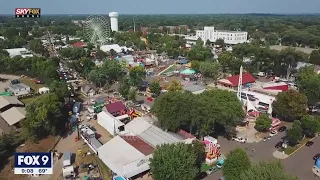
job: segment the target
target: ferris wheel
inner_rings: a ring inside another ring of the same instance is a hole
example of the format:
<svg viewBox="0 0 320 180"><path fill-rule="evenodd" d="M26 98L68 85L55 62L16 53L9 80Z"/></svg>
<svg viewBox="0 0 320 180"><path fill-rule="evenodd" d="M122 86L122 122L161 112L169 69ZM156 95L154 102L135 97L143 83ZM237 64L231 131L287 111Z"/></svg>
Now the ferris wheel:
<svg viewBox="0 0 320 180"><path fill-rule="evenodd" d="M104 17L97 15L91 15L93 16L89 16L85 21L83 28L84 34L88 42L89 42L95 45L104 45L107 41L110 36L110 27L109 23Z"/></svg>

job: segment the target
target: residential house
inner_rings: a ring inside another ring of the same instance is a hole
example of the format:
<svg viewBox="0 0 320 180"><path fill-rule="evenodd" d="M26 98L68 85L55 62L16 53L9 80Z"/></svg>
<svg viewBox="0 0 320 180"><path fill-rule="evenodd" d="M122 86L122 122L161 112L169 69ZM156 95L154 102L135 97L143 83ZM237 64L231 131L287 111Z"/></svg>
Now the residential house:
<svg viewBox="0 0 320 180"><path fill-rule="evenodd" d="M22 83L19 83L15 84L11 84L8 86L8 90L14 94L16 96L25 95L30 93L31 92L31 88L28 86Z"/></svg>
<svg viewBox="0 0 320 180"><path fill-rule="evenodd" d="M96 94L97 92L97 91L96 87L92 84L85 84L87 85L83 85L81 88L81 93L86 96L92 96Z"/></svg>

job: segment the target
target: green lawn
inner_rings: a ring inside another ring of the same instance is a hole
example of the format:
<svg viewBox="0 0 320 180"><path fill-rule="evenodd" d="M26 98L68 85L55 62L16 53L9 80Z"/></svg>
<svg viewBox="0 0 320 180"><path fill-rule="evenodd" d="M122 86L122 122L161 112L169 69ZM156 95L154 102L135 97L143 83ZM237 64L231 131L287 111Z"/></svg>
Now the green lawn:
<svg viewBox="0 0 320 180"><path fill-rule="evenodd" d="M202 172L206 172L209 168L213 167L215 165L212 165L210 166L205 163L202 163L200 171Z"/></svg>
<svg viewBox="0 0 320 180"><path fill-rule="evenodd" d="M35 96L34 97L24 98L26 99L21 99L19 100L25 104L25 105L30 103L32 101L38 98L40 96Z"/></svg>
<svg viewBox="0 0 320 180"><path fill-rule="evenodd" d="M42 84L36 84L33 79L26 77L21 78L19 80L20 82L25 84L35 91L36 92L38 92L39 88L41 88L45 86Z"/></svg>
<svg viewBox="0 0 320 180"><path fill-rule="evenodd" d="M293 147L292 146L288 146L284 151L287 155L290 155L295 151L302 146L303 146L311 139L309 138L305 138L299 142L299 144Z"/></svg>

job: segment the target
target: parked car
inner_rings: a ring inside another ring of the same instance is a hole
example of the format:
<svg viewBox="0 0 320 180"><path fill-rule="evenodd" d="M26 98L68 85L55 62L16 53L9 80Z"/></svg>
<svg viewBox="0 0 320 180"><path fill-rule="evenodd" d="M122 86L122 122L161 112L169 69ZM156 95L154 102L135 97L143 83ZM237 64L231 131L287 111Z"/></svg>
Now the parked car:
<svg viewBox="0 0 320 180"><path fill-rule="evenodd" d="M269 135L271 137L275 136L275 134L276 136L278 132L276 131L271 131Z"/></svg>
<svg viewBox="0 0 320 180"><path fill-rule="evenodd" d="M313 158L313 160L317 160L320 156L320 153L316 154Z"/></svg>
<svg viewBox="0 0 320 180"><path fill-rule="evenodd" d="M286 130L287 129L286 126L281 126L278 130L278 132L282 132Z"/></svg>
<svg viewBox="0 0 320 180"><path fill-rule="evenodd" d="M219 169L219 168L215 166L213 167L212 167L205 172L209 175L213 173L218 171Z"/></svg>
<svg viewBox="0 0 320 180"><path fill-rule="evenodd" d="M283 142L282 141L278 142L275 146L275 148L281 148L283 144Z"/></svg>
<svg viewBox="0 0 320 180"><path fill-rule="evenodd" d="M309 147L313 145L315 143L312 141L308 141L305 145Z"/></svg>
<svg viewBox="0 0 320 180"><path fill-rule="evenodd" d="M246 139L239 137L236 137L232 138L232 140L242 143L245 143L246 141Z"/></svg>

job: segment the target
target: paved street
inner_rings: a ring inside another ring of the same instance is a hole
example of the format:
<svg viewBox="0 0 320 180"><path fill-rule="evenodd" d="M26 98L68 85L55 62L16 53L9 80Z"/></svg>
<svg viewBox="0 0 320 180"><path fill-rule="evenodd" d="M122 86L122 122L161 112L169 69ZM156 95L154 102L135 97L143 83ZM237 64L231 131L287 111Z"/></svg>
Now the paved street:
<svg viewBox="0 0 320 180"><path fill-rule="evenodd" d="M283 159L283 163L287 172L293 175L295 175L299 177L299 179L304 180L319 180L320 178L314 175L312 171L312 168L314 164L313 156L318 153L320 153L320 137L318 136L313 140L314 142L313 146L309 147L304 146L298 151L290 157L284 160Z"/></svg>
<svg viewBox="0 0 320 180"><path fill-rule="evenodd" d="M283 139L281 139L285 134L284 132L280 132L275 136L265 142L263 141L258 142L260 143L239 143L234 141L230 141L222 137L218 137L218 141L221 146L221 149L222 153L226 155L231 151L236 148L240 148L245 149L251 160L254 163L261 162L259 161L276 160L273 156L273 152L276 150L275 145ZM222 173L223 172L219 171L206 177L205 180L218 180L221 176L222 178ZM256 151L254 154L251 149L255 149Z"/></svg>

